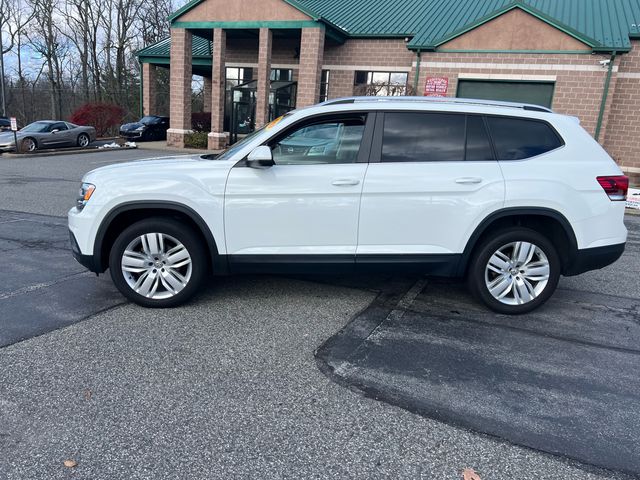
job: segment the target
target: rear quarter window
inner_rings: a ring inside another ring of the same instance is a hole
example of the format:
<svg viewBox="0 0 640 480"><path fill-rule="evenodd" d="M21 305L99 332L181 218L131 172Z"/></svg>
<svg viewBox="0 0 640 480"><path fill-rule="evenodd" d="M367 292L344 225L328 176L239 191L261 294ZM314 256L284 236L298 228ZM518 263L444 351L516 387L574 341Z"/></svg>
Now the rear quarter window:
<svg viewBox="0 0 640 480"><path fill-rule="evenodd" d="M544 121L529 119L509 117L494 117L488 116L487 121L498 160L520 160L530 158L557 149L565 144L552 127Z"/></svg>

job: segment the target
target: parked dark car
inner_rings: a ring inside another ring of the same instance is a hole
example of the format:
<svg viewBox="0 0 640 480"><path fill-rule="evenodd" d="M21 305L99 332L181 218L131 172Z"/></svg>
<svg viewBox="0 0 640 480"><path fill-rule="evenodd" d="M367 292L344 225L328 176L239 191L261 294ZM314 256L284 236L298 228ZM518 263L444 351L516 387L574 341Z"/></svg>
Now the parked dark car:
<svg viewBox="0 0 640 480"><path fill-rule="evenodd" d="M148 141L153 140L165 140L167 130L169 127L169 117L151 115L142 117L138 122L129 123L125 124L120 127L120 136L132 140Z"/></svg>
<svg viewBox="0 0 640 480"><path fill-rule="evenodd" d="M10 122L9 118L1 116L0 117L0 132L6 131L10 131Z"/></svg>

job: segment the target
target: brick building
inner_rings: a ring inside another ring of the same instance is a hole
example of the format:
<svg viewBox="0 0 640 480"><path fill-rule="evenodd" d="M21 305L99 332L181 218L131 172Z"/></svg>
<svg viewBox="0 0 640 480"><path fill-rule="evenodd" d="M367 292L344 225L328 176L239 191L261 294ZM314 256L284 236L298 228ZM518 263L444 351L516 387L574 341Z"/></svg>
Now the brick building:
<svg viewBox="0 0 640 480"><path fill-rule="evenodd" d="M170 118L168 144L182 146L192 127L192 74L204 77L204 110L211 113L211 131L208 137L209 149L217 149L290 109L333 98L355 95L441 95L519 101L551 106L555 111L579 117L583 126L599 140L627 173L640 176L640 0L600 0L592 3L581 0L491 0L253 0L193 0L171 16L171 37L137 52L143 67L143 112L156 114L157 68L170 68Z"/></svg>

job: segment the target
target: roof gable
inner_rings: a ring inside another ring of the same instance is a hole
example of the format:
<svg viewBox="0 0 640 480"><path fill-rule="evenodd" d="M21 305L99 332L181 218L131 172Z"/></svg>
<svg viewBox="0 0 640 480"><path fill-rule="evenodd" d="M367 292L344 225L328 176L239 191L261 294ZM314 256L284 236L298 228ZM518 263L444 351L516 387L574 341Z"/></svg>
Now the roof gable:
<svg viewBox="0 0 640 480"><path fill-rule="evenodd" d="M228 0L192 0L168 18L171 23L178 21L183 22L206 21L231 22L303 21L315 20L310 9L306 8L299 8L295 0L246 0L229 2Z"/></svg>
<svg viewBox="0 0 640 480"><path fill-rule="evenodd" d="M551 22L543 16L532 13L527 8L517 4L510 7L501 12L486 19L482 19L460 31L456 32L441 40L437 46L439 50L454 50L477 51L482 50L505 51L590 51L594 47L598 46L596 42L574 32L568 27L557 22Z"/></svg>

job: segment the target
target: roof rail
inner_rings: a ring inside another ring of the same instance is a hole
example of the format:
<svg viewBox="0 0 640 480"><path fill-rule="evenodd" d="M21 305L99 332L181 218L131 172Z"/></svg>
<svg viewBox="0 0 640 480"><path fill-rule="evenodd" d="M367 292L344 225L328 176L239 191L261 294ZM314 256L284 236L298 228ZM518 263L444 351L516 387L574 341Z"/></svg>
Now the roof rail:
<svg viewBox="0 0 640 480"><path fill-rule="evenodd" d="M367 102L414 102L468 105L487 106L495 106L499 107L523 109L523 110L553 113L551 109L539 105L522 103L476 99L461 98L455 97L436 97L414 96L380 97L374 96L356 96L350 97L340 98L324 102L320 105L332 105Z"/></svg>

